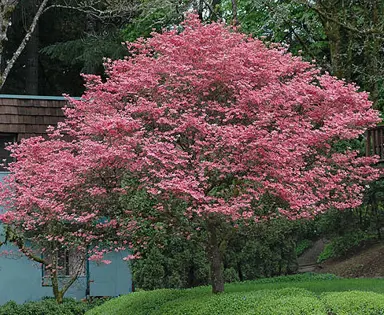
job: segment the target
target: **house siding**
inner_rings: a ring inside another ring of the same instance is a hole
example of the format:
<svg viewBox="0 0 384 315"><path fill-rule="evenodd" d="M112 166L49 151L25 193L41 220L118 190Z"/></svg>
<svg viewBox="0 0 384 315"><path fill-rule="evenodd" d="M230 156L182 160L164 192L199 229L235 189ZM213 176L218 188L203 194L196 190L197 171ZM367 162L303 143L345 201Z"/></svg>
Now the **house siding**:
<svg viewBox="0 0 384 315"><path fill-rule="evenodd" d="M0 305L12 300L18 303L22 303L28 301L35 301L47 296L53 296L52 288L48 286L42 286L42 265L29 260L21 254L15 246L8 244L0 247ZM87 297L87 282L89 279L90 287L89 296L117 296L130 293L132 288L132 282L131 273L128 264L121 259L129 253L120 252L107 255L106 259L110 259L112 263L108 265L89 262L89 278L82 276L73 284L65 295L65 297L71 297L77 299L82 299ZM0 240L3 240L4 235L0 224ZM13 252L8 255L3 252Z"/></svg>

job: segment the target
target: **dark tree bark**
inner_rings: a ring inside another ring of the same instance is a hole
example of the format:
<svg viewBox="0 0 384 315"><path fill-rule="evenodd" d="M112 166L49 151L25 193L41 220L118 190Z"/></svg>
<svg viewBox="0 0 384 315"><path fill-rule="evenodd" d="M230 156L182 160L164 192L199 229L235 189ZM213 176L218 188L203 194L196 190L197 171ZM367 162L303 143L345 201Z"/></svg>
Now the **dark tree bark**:
<svg viewBox="0 0 384 315"><path fill-rule="evenodd" d="M366 58L368 62L367 67L371 77L367 81L366 88L370 93L371 100L376 104L379 98L379 92L378 79L380 76L380 66L378 61L380 57L382 46L382 39L377 36L371 35L366 39L366 54L365 58ZM380 11L380 5L378 0L372 0L370 10L367 10L368 18L372 23L373 28L379 28L380 26L382 15L383 7L382 5Z"/></svg>
<svg viewBox="0 0 384 315"><path fill-rule="evenodd" d="M236 26L239 24L237 16L237 0L231 0L232 6L232 23L235 27Z"/></svg>
<svg viewBox="0 0 384 315"><path fill-rule="evenodd" d="M214 294L224 292L224 281L223 266L223 262L222 255L220 247L220 243L218 239L218 227L216 223L211 218L208 222L208 250L210 265L211 277L212 291Z"/></svg>
<svg viewBox="0 0 384 315"><path fill-rule="evenodd" d="M28 43L31 38L31 36L34 32L39 20L45 9L49 0L42 0L38 5L37 9L32 21L29 26L24 37L15 52L14 51L10 60L7 60L5 65L0 68L4 69L1 74L0 89L2 89L6 80L7 80L9 74L15 63L22 53L27 46ZM3 41L0 46L3 47L4 43ZM0 60L4 60L1 57ZM10 16L9 21L10 23Z"/></svg>
<svg viewBox="0 0 384 315"><path fill-rule="evenodd" d="M305 3L318 14L329 42L331 65L331 70L332 74L339 78L343 78L350 82L357 82L362 88L370 93L370 98L373 102L375 106L383 107L383 104L377 104L380 99L379 92L379 83L382 77L382 59L381 48L383 43L384 25L382 22L384 13L384 2L378 0L362 1L345 1L325 0L319 1L314 4L303 0L297 0L301 3Z"/></svg>
<svg viewBox="0 0 384 315"><path fill-rule="evenodd" d="M27 55L26 64L26 86L25 90L26 94L31 95L38 95L39 87L38 83L39 71L39 29L37 25L28 43L26 51Z"/></svg>

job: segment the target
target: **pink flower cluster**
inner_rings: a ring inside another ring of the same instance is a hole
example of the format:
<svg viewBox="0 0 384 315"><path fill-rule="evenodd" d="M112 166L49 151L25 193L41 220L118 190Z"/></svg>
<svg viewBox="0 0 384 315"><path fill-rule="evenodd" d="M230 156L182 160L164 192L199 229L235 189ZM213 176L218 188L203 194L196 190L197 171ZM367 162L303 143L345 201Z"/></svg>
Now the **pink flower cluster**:
<svg viewBox="0 0 384 315"><path fill-rule="evenodd" d="M179 198L188 204L188 215L224 214L234 220L243 219L260 221L272 216L283 215L291 219L311 217L330 208L344 209L358 206L361 202L364 184L379 177L379 171L371 166L375 158L360 157L353 151L336 152L333 144L361 136L367 128L375 125L379 120L378 113L372 109L366 93L358 93L356 87L319 72L313 65L291 55L279 45L267 49L261 41L230 30L218 23L203 25L191 14L182 26L182 32L176 29L127 45L133 57L106 63L108 80L92 75L86 76L86 91L81 100L70 99L71 106L65 109L66 121L50 132L50 139L31 138L9 148L17 161L10 166L11 174L2 186L2 204L8 210L0 219L24 232L31 231L35 241L58 241L62 244L88 246L106 243L109 250L122 245L138 227L130 209L122 209L118 199L129 192L129 187L123 187L122 182L126 174L137 178L142 188L157 199L157 211L165 211L171 198ZM274 196L275 203L265 205L265 195ZM103 254L96 253L90 258L102 260ZM57 233L56 238L46 239L53 233Z"/></svg>

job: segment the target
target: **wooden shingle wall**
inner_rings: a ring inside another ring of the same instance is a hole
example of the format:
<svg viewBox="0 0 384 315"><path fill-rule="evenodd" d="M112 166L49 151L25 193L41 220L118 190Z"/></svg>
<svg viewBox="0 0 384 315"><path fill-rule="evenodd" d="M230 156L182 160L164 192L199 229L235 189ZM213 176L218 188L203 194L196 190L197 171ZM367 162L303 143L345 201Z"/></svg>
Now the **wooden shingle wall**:
<svg viewBox="0 0 384 315"><path fill-rule="evenodd" d="M67 100L56 100L17 98L0 98L0 133L17 134L17 140L23 138L27 138L32 136L45 135L47 127L51 125L55 126L59 121L63 121L64 119L62 108L67 104Z"/></svg>

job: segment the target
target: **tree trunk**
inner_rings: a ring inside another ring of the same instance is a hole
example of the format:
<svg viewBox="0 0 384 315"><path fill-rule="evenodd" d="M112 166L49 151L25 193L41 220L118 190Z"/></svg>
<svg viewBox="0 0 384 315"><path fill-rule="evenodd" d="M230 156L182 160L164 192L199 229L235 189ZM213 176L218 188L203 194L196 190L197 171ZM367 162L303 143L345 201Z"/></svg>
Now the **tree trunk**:
<svg viewBox="0 0 384 315"><path fill-rule="evenodd" d="M342 46L341 27L335 23L327 21L323 24L324 30L327 36L329 41L331 64L332 74L341 79L345 77L344 73L345 71L343 64L343 51Z"/></svg>
<svg viewBox="0 0 384 315"><path fill-rule="evenodd" d="M237 268L239 279L240 281L244 281L244 278L242 270L242 265L240 261L237 263Z"/></svg>
<svg viewBox="0 0 384 315"><path fill-rule="evenodd" d="M7 37L7 33L8 29L11 24L11 17L15 9L18 4L18 1L12 1L14 2L6 1L1 1L0 4L0 69L1 73L5 68L4 63L5 59L3 54L4 52L4 47L8 39Z"/></svg>
<svg viewBox="0 0 384 315"><path fill-rule="evenodd" d="M63 295L62 291L59 290L59 286L58 269L58 263L57 258L55 253L53 253L52 256L52 264L51 262L52 267L51 274L51 278L53 294L58 304L61 304L63 301Z"/></svg>
<svg viewBox="0 0 384 315"><path fill-rule="evenodd" d="M351 79L351 72L352 62L351 48L349 44L350 39L350 35L348 31L335 21L347 19L348 16L345 10L344 4L336 5L331 1L319 2L320 9L328 14L329 18L320 17L324 30L329 42L331 67L332 74L340 79L343 78L349 80Z"/></svg>
<svg viewBox="0 0 384 315"><path fill-rule="evenodd" d="M63 302L63 293L61 291L57 291L57 295L56 293L55 298L58 304L62 304Z"/></svg>
<svg viewBox="0 0 384 315"><path fill-rule="evenodd" d="M31 37L27 45L26 53L27 53L26 85L25 90L26 94L31 95L38 95L38 70L39 64L38 66L39 52L39 28L37 24L35 29L31 36Z"/></svg>
<svg viewBox="0 0 384 315"><path fill-rule="evenodd" d="M31 37L31 35L34 31L40 18L44 11L46 7L49 0L42 0L41 4L40 4L31 24L19 46L15 52L13 54L10 60L7 61L4 70L0 69L2 70L0 82L0 90L3 88L4 84L8 77L9 73L13 67L16 61L22 53Z"/></svg>
<svg viewBox="0 0 384 315"><path fill-rule="evenodd" d="M380 67L379 62L382 46L382 40L375 34L374 34L366 39L366 56L368 67L367 65L369 76L366 84L366 88L370 93L370 98L373 103L376 108L379 98L379 87L378 82L381 78L380 77ZM371 6L371 10L369 18L374 28L379 28L381 22L380 5L377 0L372 0Z"/></svg>
<svg viewBox="0 0 384 315"><path fill-rule="evenodd" d="M232 23L235 27L236 26L240 23L238 23L237 10L237 3L236 1L238 0L231 0L232 6Z"/></svg>
<svg viewBox="0 0 384 315"><path fill-rule="evenodd" d="M211 276L212 292L215 294L219 293L224 292L224 279L223 268L222 253L221 253L218 239L217 234L217 227L214 221L208 220L208 249L210 265Z"/></svg>
<svg viewBox="0 0 384 315"><path fill-rule="evenodd" d="M203 21L203 6L204 2L203 0L199 0L198 5L197 12L200 20Z"/></svg>

